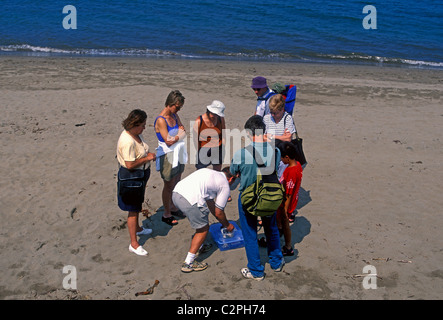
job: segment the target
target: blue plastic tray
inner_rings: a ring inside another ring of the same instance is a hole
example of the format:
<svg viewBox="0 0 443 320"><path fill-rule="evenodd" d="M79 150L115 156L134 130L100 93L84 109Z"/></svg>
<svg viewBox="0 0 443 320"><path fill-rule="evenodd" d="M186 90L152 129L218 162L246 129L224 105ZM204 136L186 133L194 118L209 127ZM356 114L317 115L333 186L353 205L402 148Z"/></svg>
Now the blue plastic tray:
<svg viewBox="0 0 443 320"><path fill-rule="evenodd" d="M221 223L216 223L211 225L209 229L212 237L221 251L231 250L232 249L244 247L244 240L241 229L238 226L234 221L228 221L235 227L234 234L231 238L223 238L221 231L221 227L222 227Z"/></svg>

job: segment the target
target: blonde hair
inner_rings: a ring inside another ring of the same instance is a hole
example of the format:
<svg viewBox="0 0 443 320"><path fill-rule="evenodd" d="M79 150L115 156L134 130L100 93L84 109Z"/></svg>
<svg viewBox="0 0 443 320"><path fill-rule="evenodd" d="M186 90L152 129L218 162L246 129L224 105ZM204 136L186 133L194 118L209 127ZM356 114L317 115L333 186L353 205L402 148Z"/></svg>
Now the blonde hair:
<svg viewBox="0 0 443 320"><path fill-rule="evenodd" d="M283 108L284 110L285 102L285 98L280 94L276 94L271 97L269 101L269 107L271 112L281 111Z"/></svg>

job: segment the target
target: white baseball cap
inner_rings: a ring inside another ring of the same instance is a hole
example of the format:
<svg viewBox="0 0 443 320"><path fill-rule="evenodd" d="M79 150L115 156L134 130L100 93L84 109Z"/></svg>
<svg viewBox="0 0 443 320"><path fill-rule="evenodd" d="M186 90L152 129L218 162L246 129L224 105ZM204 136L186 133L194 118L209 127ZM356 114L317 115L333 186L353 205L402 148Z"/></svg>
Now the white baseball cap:
<svg viewBox="0 0 443 320"><path fill-rule="evenodd" d="M212 105L207 106L207 108L210 112L215 114L221 117L224 117L224 114L225 106L221 101L215 100L210 104Z"/></svg>

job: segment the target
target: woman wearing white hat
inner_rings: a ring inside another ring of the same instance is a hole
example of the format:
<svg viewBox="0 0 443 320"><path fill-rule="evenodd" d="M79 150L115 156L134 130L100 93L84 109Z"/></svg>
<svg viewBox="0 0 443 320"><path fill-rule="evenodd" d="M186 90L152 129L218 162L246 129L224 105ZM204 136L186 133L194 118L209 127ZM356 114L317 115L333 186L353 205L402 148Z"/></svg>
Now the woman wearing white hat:
<svg viewBox="0 0 443 320"><path fill-rule="evenodd" d="M225 128L225 123L224 114L225 106L221 101L215 100L207 107L206 113L201 115L195 120L194 127L194 140L197 151L196 168L199 169L207 167L212 164L214 170L220 171L222 166L224 154L224 140L223 136Z"/></svg>

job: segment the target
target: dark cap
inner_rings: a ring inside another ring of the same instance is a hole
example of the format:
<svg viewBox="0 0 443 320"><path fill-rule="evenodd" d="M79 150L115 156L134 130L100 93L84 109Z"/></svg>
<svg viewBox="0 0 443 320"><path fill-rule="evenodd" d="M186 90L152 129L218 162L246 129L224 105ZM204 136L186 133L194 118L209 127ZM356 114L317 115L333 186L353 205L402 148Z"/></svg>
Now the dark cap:
<svg viewBox="0 0 443 320"><path fill-rule="evenodd" d="M252 83L251 88L255 88L259 89L268 87L267 83L266 78L259 76L252 79Z"/></svg>

